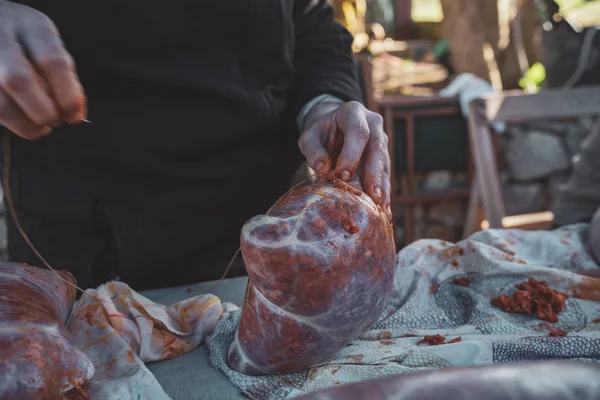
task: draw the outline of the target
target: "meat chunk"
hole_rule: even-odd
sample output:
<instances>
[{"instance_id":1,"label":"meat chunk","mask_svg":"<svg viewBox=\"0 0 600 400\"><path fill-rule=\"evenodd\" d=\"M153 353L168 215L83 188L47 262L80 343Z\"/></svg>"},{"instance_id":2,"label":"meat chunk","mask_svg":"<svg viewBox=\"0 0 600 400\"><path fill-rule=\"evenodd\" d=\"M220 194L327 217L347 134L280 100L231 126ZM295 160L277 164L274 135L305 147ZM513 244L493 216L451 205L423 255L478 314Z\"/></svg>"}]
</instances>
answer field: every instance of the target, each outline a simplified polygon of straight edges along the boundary
<instances>
[{"instance_id":1,"label":"meat chunk","mask_svg":"<svg viewBox=\"0 0 600 400\"><path fill-rule=\"evenodd\" d=\"M491 300L491 304L495 307L499 308L506 312L513 313L521 313L530 315L536 314L540 319L554 323L558 321L557 314L563 311L566 305L565 301L568 297L566 293L559 292L549 287L547 283L542 281L538 281L531 277L528 281L515 285L516 290L511 297L505 295L501 295Z\"/></svg>"},{"instance_id":2,"label":"meat chunk","mask_svg":"<svg viewBox=\"0 0 600 400\"><path fill-rule=\"evenodd\" d=\"M87 390L95 369L85 354L73 343L65 325L76 296L76 289L64 281L75 283L75 279L70 273L63 271L58 272L65 281L61 280L51 271L35 267L13 263L0 263L0 399L30 400L87 399Z\"/></svg>"}]
</instances>

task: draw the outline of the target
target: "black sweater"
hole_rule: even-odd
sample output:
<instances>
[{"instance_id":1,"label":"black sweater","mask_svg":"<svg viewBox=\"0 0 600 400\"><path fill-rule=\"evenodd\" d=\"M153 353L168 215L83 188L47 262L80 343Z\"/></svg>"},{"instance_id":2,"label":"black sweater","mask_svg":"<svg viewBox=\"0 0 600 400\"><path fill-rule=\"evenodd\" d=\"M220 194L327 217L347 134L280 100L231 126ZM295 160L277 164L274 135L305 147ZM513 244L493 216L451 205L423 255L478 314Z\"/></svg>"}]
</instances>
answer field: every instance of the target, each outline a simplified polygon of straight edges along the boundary
<instances>
[{"instance_id":1,"label":"black sweater","mask_svg":"<svg viewBox=\"0 0 600 400\"><path fill-rule=\"evenodd\" d=\"M171 168L163 164L162 156L181 158L201 158L218 154L222 156L234 147L245 147L272 133L294 135L294 121L300 110L312 98L321 94L332 94L344 100L361 100L351 48L352 37L344 28L334 22L332 10L326 0L295 0L225 1L219 0L131 1L24 0L20 1L45 13L55 22L69 51L74 56L79 74L90 101L90 120L108 124L106 134L120 138L113 143L124 153L133 167L168 173Z\"/></svg>"},{"instance_id":2,"label":"black sweater","mask_svg":"<svg viewBox=\"0 0 600 400\"><path fill-rule=\"evenodd\" d=\"M89 210L92 199L100 199L109 215L116 208L115 224L126 226L161 219L176 223L179 217L167 217L169 210L153 216L155 209L201 210L208 229L198 228L195 238L199 246L210 246L216 239L236 234L246 218L263 211L281 192L301 159L297 147L296 118L304 105L319 94L331 94L345 101L362 100L351 49L352 36L334 21L332 9L326 0L176 0L167 2L151 0L24 0L20 2L47 14L57 26L67 49L73 56L88 99L90 125L59 127L49 136L35 143L15 138L13 148L16 180L14 194L21 210L61 221L80 221ZM139 211L138 221L125 221ZM140 237L132 241L138 245L148 238ZM181 227L182 235L192 234Z\"/></svg>"}]
</instances>

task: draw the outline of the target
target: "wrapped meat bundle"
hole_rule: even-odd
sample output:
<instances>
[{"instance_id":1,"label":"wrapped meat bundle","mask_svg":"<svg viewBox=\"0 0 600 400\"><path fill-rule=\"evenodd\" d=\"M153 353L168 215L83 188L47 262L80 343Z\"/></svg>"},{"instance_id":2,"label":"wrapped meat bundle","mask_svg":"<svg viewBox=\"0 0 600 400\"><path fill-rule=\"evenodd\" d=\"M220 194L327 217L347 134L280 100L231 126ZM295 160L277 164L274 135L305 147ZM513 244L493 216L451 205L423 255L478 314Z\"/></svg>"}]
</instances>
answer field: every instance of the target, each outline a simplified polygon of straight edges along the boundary
<instances>
[{"instance_id":1,"label":"wrapped meat bundle","mask_svg":"<svg viewBox=\"0 0 600 400\"><path fill-rule=\"evenodd\" d=\"M268 213L250 219L241 230L241 250L249 278L239 326L228 353L228 363L231 368L249 375L295 372L324 361L337 351L368 329L381 315L393 286L395 263L395 250L392 227L383 211L363 192L331 176L327 181L321 180L312 185L294 189L276 203Z\"/></svg>"},{"instance_id":2,"label":"wrapped meat bundle","mask_svg":"<svg viewBox=\"0 0 600 400\"><path fill-rule=\"evenodd\" d=\"M0 263L0 400L28 400L87 399L87 390L95 369L85 354L73 344L65 325L76 296L76 288L64 281L76 283L74 277L66 271L59 272L65 281L59 279L52 271L14 263Z\"/></svg>"}]
</instances>

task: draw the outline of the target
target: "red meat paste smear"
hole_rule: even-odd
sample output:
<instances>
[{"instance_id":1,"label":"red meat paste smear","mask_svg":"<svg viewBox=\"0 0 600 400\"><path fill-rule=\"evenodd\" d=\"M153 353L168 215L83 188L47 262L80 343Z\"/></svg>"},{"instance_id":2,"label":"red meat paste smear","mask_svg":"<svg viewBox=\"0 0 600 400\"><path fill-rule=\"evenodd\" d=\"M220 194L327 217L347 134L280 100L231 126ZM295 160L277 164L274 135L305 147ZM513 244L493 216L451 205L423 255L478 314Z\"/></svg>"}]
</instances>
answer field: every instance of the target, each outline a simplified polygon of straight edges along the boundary
<instances>
[{"instance_id":1,"label":"red meat paste smear","mask_svg":"<svg viewBox=\"0 0 600 400\"><path fill-rule=\"evenodd\" d=\"M419 345L424 344L428 344L433 346L438 345L445 344L446 339L447 338L441 335L437 334L435 335L427 335L420 341L416 344ZM462 338L463 337L456 337L456 338L449 341L448 344L461 342Z\"/></svg>"},{"instance_id":2,"label":"red meat paste smear","mask_svg":"<svg viewBox=\"0 0 600 400\"><path fill-rule=\"evenodd\" d=\"M358 196L360 196L364 193L362 191L343 181L335 176L334 172L327 172L329 173L319 174L319 178L334 185L336 188Z\"/></svg>"},{"instance_id":3,"label":"red meat paste smear","mask_svg":"<svg viewBox=\"0 0 600 400\"><path fill-rule=\"evenodd\" d=\"M456 278L452 281L455 285L467 287L468 286L471 284L471 280L469 278L463 277L461 278Z\"/></svg>"},{"instance_id":4,"label":"red meat paste smear","mask_svg":"<svg viewBox=\"0 0 600 400\"><path fill-rule=\"evenodd\" d=\"M566 331L559 329L554 329L550 331L548 336L551 337L563 337L567 336L568 333Z\"/></svg>"},{"instance_id":5,"label":"red meat paste smear","mask_svg":"<svg viewBox=\"0 0 600 400\"><path fill-rule=\"evenodd\" d=\"M558 321L557 315L565 309L565 301L568 295L557 291L549 287L546 282L530 278L528 281L515 285L517 291L511 296L505 295L501 295L495 298L491 302L492 306L502 309L504 312L515 313L521 313L529 315L536 314L540 319L554 323Z\"/></svg>"},{"instance_id":6,"label":"red meat paste smear","mask_svg":"<svg viewBox=\"0 0 600 400\"><path fill-rule=\"evenodd\" d=\"M344 230L352 235L356 234L360 231L360 227L357 226L351 218L345 217L343 217L341 223L342 221L342 226Z\"/></svg>"}]
</instances>

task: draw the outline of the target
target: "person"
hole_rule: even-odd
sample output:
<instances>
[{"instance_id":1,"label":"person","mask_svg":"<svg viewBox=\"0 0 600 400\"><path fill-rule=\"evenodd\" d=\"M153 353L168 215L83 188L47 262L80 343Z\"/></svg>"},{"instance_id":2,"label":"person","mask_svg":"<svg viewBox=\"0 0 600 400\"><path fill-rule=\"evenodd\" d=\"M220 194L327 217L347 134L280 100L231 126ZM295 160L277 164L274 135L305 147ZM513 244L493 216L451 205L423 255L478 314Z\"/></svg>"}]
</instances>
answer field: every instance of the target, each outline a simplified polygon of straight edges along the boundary
<instances>
[{"instance_id":1,"label":"person","mask_svg":"<svg viewBox=\"0 0 600 400\"><path fill-rule=\"evenodd\" d=\"M573 159L572 171L567 181L559 187L551 205L551 210L554 216L553 223L555 228L581 223L590 223L600 207L600 120L596 120L589 133L581 144L579 150Z\"/></svg>"},{"instance_id":2,"label":"person","mask_svg":"<svg viewBox=\"0 0 600 400\"><path fill-rule=\"evenodd\" d=\"M381 116L364 108L351 49L352 35L334 21L332 8L326 0L236 2L179 0L174 2L32 0L0 1L0 123L10 144L10 191L20 223L35 246L54 268L71 270L81 287L91 287L118 278L137 290L178 285L220 278L238 247L241 227L248 218L266 211L285 191L303 157L316 172L332 172L345 181L359 174L365 192L390 215L390 163ZM8 254L11 261L43 265L8 218ZM243 265L237 264L229 276L244 275Z\"/></svg>"}]
</instances>

